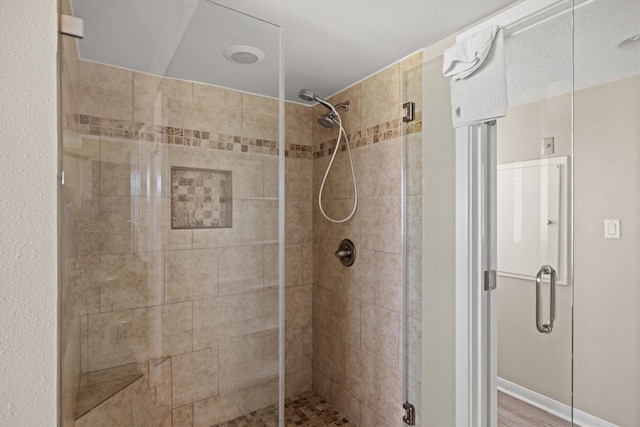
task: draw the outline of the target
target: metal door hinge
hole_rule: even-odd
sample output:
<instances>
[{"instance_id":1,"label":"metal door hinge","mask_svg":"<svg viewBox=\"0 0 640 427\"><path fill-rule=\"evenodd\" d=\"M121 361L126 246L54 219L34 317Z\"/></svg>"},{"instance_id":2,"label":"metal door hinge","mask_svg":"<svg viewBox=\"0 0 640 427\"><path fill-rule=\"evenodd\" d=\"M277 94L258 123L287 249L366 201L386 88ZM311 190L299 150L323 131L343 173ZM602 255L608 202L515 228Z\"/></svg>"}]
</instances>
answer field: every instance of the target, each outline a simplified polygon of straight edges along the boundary
<instances>
[{"instance_id":1,"label":"metal door hinge","mask_svg":"<svg viewBox=\"0 0 640 427\"><path fill-rule=\"evenodd\" d=\"M495 290L497 285L497 275L495 270L490 270L488 271L484 271L484 290L487 291L491 290Z\"/></svg>"},{"instance_id":2,"label":"metal door hinge","mask_svg":"<svg viewBox=\"0 0 640 427\"><path fill-rule=\"evenodd\" d=\"M415 407L411 404L408 402L403 403L403 405L405 412L405 416L403 416L403 422L408 425L412 426L415 425Z\"/></svg>"},{"instance_id":3,"label":"metal door hinge","mask_svg":"<svg viewBox=\"0 0 640 427\"><path fill-rule=\"evenodd\" d=\"M409 122L414 120L415 118L415 103L413 102L407 102L403 104L403 109L405 110L405 114L403 118L403 122Z\"/></svg>"}]
</instances>

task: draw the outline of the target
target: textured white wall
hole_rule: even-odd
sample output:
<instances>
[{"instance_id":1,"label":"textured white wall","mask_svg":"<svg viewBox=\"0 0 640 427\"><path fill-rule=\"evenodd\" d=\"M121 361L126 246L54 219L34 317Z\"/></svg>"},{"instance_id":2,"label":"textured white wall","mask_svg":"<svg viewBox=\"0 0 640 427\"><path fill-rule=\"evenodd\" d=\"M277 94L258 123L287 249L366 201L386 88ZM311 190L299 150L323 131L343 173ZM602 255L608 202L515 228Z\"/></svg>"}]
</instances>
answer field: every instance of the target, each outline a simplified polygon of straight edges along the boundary
<instances>
[{"instance_id":1,"label":"textured white wall","mask_svg":"<svg viewBox=\"0 0 640 427\"><path fill-rule=\"evenodd\" d=\"M57 29L56 0L0 0L0 7L0 143L0 417L0 426L52 426L56 424L56 313L57 309L56 212L56 164L57 152L56 85L56 35Z\"/></svg>"}]
</instances>

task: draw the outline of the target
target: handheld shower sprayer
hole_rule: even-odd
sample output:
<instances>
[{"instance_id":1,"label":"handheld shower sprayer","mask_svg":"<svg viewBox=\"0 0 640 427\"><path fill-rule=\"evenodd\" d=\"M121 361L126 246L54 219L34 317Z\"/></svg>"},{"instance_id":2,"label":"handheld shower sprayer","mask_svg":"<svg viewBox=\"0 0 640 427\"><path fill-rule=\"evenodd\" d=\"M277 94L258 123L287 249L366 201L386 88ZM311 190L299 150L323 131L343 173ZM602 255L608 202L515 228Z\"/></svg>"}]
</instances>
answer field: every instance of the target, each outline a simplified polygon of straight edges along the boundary
<instances>
[{"instance_id":1,"label":"handheld shower sprayer","mask_svg":"<svg viewBox=\"0 0 640 427\"><path fill-rule=\"evenodd\" d=\"M301 89L299 93L299 97L304 100L312 102L316 100L316 96L314 92L308 89Z\"/></svg>"},{"instance_id":2,"label":"handheld shower sprayer","mask_svg":"<svg viewBox=\"0 0 640 427\"><path fill-rule=\"evenodd\" d=\"M308 89L302 89L299 93L299 97L304 100L312 102L315 101L320 103L330 110L335 110L333 106L325 100L319 97L312 91Z\"/></svg>"},{"instance_id":3,"label":"handheld shower sprayer","mask_svg":"<svg viewBox=\"0 0 640 427\"><path fill-rule=\"evenodd\" d=\"M351 219L355 214L358 202L358 193L353 162L348 139L341 120L340 116L337 111L338 108L344 108L347 112L350 106L349 102L338 104L335 107L325 100L319 97L312 91L308 89L302 89L299 93L300 98L307 101L315 101L326 107L330 112L321 116L318 121L321 125L328 128L333 128L336 123L339 128L339 132L338 139L328 166L325 172L320 188L318 198L319 209L324 217L328 220L335 223L343 223ZM340 147L341 139L344 134L344 138L350 163L354 193L354 202L352 210L348 216L343 219L339 220L331 218L325 213L322 203L322 197L325 184L330 170L333 164Z\"/></svg>"}]
</instances>

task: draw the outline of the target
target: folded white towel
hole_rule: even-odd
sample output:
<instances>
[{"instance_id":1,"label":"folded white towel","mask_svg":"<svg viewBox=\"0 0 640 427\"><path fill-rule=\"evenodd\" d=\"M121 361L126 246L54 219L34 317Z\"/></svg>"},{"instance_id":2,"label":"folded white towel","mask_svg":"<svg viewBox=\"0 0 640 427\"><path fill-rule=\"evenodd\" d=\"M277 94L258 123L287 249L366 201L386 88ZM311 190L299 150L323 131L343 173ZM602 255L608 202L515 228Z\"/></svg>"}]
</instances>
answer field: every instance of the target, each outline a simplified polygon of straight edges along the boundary
<instances>
[{"instance_id":1,"label":"folded white towel","mask_svg":"<svg viewBox=\"0 0 640 427\"><path fill-rule=\"evenodd\" d=\"M491 50L494 39L500 28L497 24L493 26L474 34L466 38L444 52L443 75L456 80L463 79L469 76L477 70L483 63Z\"/></svg>"},{"instance_id":2,"label":"folded white towel","mask_svg":"<svg viewBox=\"0 0 640 427\"><path fill-rule=\"evenodd\" d=\"M505 61L503 31L499 29L495 36L493 45L481 66L477 67L473 74L463 79L452 78L450 82L452 107L452 115L454 127L459 127L492 120L506 115L508 107L507 96L506 67Z\"/></svg>"}]
</instances>

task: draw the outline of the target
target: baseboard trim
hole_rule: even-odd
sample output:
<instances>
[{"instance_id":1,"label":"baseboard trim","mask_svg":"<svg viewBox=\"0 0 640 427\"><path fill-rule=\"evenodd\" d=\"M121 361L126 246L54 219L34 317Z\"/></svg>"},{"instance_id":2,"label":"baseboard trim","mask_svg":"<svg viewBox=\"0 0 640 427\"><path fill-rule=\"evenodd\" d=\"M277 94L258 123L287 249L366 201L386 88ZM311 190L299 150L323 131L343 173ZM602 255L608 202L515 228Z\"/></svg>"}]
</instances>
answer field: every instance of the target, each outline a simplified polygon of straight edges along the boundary
<instances>
[{"instance_id":1,"label":"baseboard trim","mask_svg":"<svg viewBox=\"0 0 640 427\"><path fill-rule=\"evenodd\" d=\"M498 377L497 380L497 386L498 390L551 414L568 421L571 421L571 407L548 397L506 380ZM578 409L573 409L573 419L574 425L585 427L618 427L617 425L601 419Z\"/></svg>"}]
</instances>

